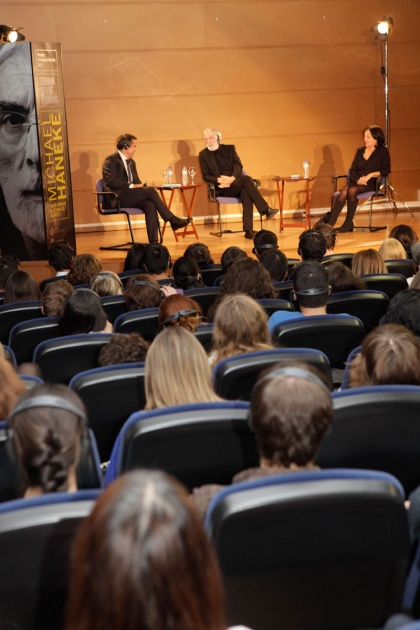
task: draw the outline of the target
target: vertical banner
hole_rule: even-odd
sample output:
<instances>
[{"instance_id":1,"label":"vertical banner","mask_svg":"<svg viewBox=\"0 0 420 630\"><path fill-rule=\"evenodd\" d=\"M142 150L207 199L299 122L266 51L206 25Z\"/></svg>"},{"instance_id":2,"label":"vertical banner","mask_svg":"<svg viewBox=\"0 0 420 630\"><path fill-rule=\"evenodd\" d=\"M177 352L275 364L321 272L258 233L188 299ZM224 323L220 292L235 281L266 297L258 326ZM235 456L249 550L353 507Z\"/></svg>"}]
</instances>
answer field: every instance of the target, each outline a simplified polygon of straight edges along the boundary
<instances>
[{"instance_id":1,"label":"vertical banner","mask_svg":"<svg viewBox=\"0 0 420 630\"><path fill-rule=\"evenodd\" d=\"M47 246L58 240L66 240L75 250L75 236L68 141L61 58L61 45L54 43L31 43L31 47L34 87L37 118L43 193L46 236Z\"/></svg>"}]
</instances>

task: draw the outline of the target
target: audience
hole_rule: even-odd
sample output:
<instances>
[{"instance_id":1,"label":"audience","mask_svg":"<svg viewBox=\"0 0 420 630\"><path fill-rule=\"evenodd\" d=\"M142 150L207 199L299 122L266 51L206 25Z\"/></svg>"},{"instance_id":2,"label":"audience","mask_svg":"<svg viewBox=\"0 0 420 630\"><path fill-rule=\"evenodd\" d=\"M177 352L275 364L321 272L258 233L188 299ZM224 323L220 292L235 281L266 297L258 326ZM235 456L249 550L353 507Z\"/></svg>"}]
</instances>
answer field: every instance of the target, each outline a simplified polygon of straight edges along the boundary
<instances>
[{"instance_id":1,"label":"audience","mask_svg":"<svg viewBox=\"0 0 420 630\"><path fill-rule=\"evenodd\" d=\"M411 257L413 261L414 271L415 275L411 278L407 278L408 285L414 288L419 288L420 284L420 276L418 272L420 268L420 242L415 242L411 248ZM416 285L413 286L413 281L417 276L417 280Z\"/></svg>"},{"instance_id":2,"label":"audience","mask_svg":"<svg viewBox=\"0 0 420 630\"><path fill-rule=\"evenodd\" d=\"M296 361L281 363L261 377L253 388L251 399L250 421L255 435L259 456L259 466L239 472L232 478L232 484L277 474L317 469L314 462L317 451L322 440L333 420L333 412L331 396L326 384L316 369L308 364ZM210 500L224 486L206 485L193 490L192 498L200 514L204 517Z\"/></svg>"},{"instance_id":3,"label":"audience","mask_svg":"<svg viewBox=\"0 0 420 630\"><path fill-rule=\"evenodd\" d=\"M84 284L90 284L91 278L100 272L103 267L97 257L91 254L81 254L75 256L72 260L67 278L67 281L74 286Z\"/></svg>"},{"instance_id":4,"label":"audience","mask_svg":"<svg viewBox=\"0 0 420 630\"><path fill-rule=\"evenodd\" d=\"M211 370L205 350L197 339L186 328L170 326L159 333L152 343L147 354L145 378L146 404L145 409L153 409L176 405L205 402L220 401L213 388L211 376Z\"/></svg>"},{"instance_id":5,"label":"audience","mask_svg":"<svg viewBox=\"0 0 420 630\"><path fill-rule=\"evenodd\" d=\"M384 240L379 249L379 254L385 262L387 260L403 259L407 259L407 254L405 250L400 241L394 238L389 238Z\"/></svg>"},{"instance_id":6,"label":"audience","mask_svg":"<svg viewBox=\"0 0 420 630\"><path fill-rule=\"evenodd\" d=\"M264 268L269 272L272 282L280 282L286 280L288 275L288 263L287 258L281 250L277 249L268 249L260 254L259 259Z\"/></svg>"},{"instance_id":7,"label":"audience","mask_svg":"<svg viewBox=\"0 0 420 630\"><path fill-rule=\"evenodd\" d=\"M46 284L41 296L41 308L44 315L48 317L61 317L65 302L69 296L74 291L74 287L64 279Z\"/></svg>"},{"instance_id":8,"label":"audience","mask_svg":"<svg viewBox=\"0 0 420 630\"><path fill-rule=\"evenodd\" d=\"M145 272L151 276L156 280L166 280L169 276L169 271L172 267L172 261L168 248L160 244L149 244L144 251L143 260L143 265Z\"/></svg>"},{"instance_id":9,"label":"audience","mask_svg":"<svg viewBox=\"0 0 420 630\"><path fill-rule=\"evenodd\" d=\"M349 378L349 387L355 387L394 384L420 385L420 341L413 333L404 326L393 324L388 324L379 327L368 334L362 342L361 351L353 360L350 365Z\"/></svg>"},{"instance_id":10,"label":"audience","mask_svg":"<svg viewBox=\"0 0 420 630\"><path fill-rule=\"evenodd\" d=\"M345 291L363 290L367 288L365 282L349 268L345 265L339 262L333 262L326 267L329 284L333 293Z\"/></svg>"},{"instance_id":11,"label":"audience","mask_svg":"<svg viewBox=\"0 0 420 630\"><path fill-rule=\"evenodd\" d=\"M40 384L22 394L8 418L8 425L12 431L12 439L18 462L23 478L24 490L23 497L28 498L51 492L73 492L77 490L76 469L80 457L82 437L86 431L87 419L84 406L77 394L65 386L56 384Z\"/></svg>"},{"instance_id":12,"label":"audience","mask_svg":"<svg viewBox=\"0 0 420 630\"><path fill-rule=\"evenodd\" d=\"M255 235L253 241L254 246L252 251L258 260L262 254L268 250L278 249L278 239L277 234L272 231L264 229L260 229Z\"/></svg>"},{"instance_id":13,"label":"audience","mask_svg":"<svg viewBox=\"0 0 420 630\"><path fill-rule=\"evenodd\" d=\"M58 324L58 332L59 336L63 336L87 333L112 333L113 329L112 324L108 321L99 296L90 289L84 288L80 288L71 293L64 304L63 311Z\"/></svg>"},{"instance_id":14,"label":"audience","mask_svg":"<svg viewBox=\"0 0 420 630\"><path fill-rule=\"evenodd\" d=\"M420 290L411 287L410 289L399 292L391 299L387 312L381 321L381 324L398 324L407 328L417 337L420 337Z\"/></svg>"},{"instance_id":15,"label":"audience","mask_svg":"<svg viewBox=\"0 0 420 630\"><path fill-rule=\"evenodd\" d=\"M126 256L124 263L123 272L128 271L135 270L144 271L143 264L144 253L148 245L143 243L134 243L131 247Z\"/></svg>"},{"instance_id":16,"label":"audience","mask_svg":"<svg viewBox=\"0 0 420 630\"><path fill-rule=\"evenodd\" d=\"M5 355L3 346L1 346L2 350L2 355L0 358L0 420L5 420L15 405L18 398L26 389L24 384L17 374L15 369L11 362L3 355Z\"/></svg>"},{"instance_id":17,"label":"audience","mask_svg":"<svg viewBox=\"0 0 420 630\"><path fill-rule=\"evenodd\" d=\"M411 250L413 245L418 242L418 237L415 231L409 226L404 224L396 225L391 231L389 237L398 240L403 245L407 258L412 258Z\"/></svg>"},{"instance_id":18,"label":"audience","mask_svg":"<svg viewBox=\"0 0 420 630\"><path fill-rule=\"evenodd\" d=\"M300 234L297 252L303 261L311 261L320 262L325 255L327 250L326 240L323 233L320 232L313 229L308 229Z\"/></svg>"},{"instance_id":19,"label":"audience","mask_svg":"<svg viewBox=\"0 0 420 630\"><path fill-rule=\"evenodd\" d=\"M56 276L64 276L69 273L72 260L75 255L75 250L65 241L59 241L52 243L48 251L48 264L56 271Z\"/></svg>"},{"instance_id":20,"label":"audience","mask_svg":"<svg viewBox=\"0 0 420 630\"><path fill-rule=\"evenodd\" d=\"M320 220L313 226L312 230L319 232L324 236L326 243L326 251L325 256L333 254L338 238L337 232L334 227Z\"/></svg>"},{"instance_id":21,"label":"audience","mask_svg":"<svg viewBox=\"0 0 420 630\"><path fill-rule=\"evenodd\" d=\"M224 599L219 570L213 549L186 491L177 481L162 472L141 470L129 473L119 478L106 489L95 505L91 514L83 521L75 540L71 568L70 593L65 629L70 630L103 630L107 628L117 630L225 630Z\"/></svg>"},{"instance_id":22,"label":"audience","mask_svg":"<svg viewBox=\"0 0 420 630\"><path fill-rule=\"evenodd\" d=\"M198 266L193 257L184 257L177 258L173 266L173 272L174 288L184 291L191 289L203 287L205 286L201 278Z\"/></svg>"},{"instance_id":23,"label":"audience","mask_svg":"<svg viewBox=\"0 0 420 630\"><path fill-rule=\"evenodd\" d=\"M214 319L213 340L209 361L212 366L224 359L235 355L269 349L273 348L267 324L268 317L262 307L252 298L244 294L232 294L225 297L219 305Z\"/></svg>"},{"instance_id":24,"label":"audience","mask_svg":"<svg viewBox=\"0 0 420 630\"><path fill-rule=\"evenodd\" d=\"M242 249L238 247L234 246L230 246L222 253L221 258L222 271L221 275L225 275L232 264L241 259L248 258L248 254Z\"/></svg>"},{"instance_id":25,"label":"audience","mask_svg":"<svg viewBox=\"0 0 420 630\"><path fill-rule=\"evenodd\" d=\"M209 250L208 246L202 243L198 242L199 243L194 243L188 246L184 252L183 256L194 260L199 268L214 264L214 261Z\"/></svg>"},{"instance_id":26,"label":"audience","mask_svg":"<svg viewBox=\"0 0 420 630\"><path fill-rule=\"evenodd\" d=\"M141 274L129 278L126 284L126 288L124 292L124 300L128 311L132 311L147 308L155 308L159 306L164 295L163 289L151 275L145 274Z\"/></svg>"},{"instance_id":27,"label":"audience","mask_svg":"<svg viewBox=\"0 0 420 630\"><path fill-rule=\"evenodd\" d=\"M174 294L163 299L159 307L158 317L159 325L164 328L174 326L180 326L185 328L191 332L195 332L202 319L202 313L201 308L197 302L187 296L180 294Z\"/></svg>"},{"instance_id":28,"label":"audience","mask_svg":"<svg viewBox=\"0 0 420 630\"><path fill-rule=\"evenodd\" d=\"M383 259L376 250L369 248L369 249L360 251L354 254L352 261L352 271L359 276L382 273L388 273Z\"/></svg>"},{"instance_id":29,"label":"audience","mask_svg":"<svg viewBox=\"0 0 420 630\"><path fill-rule=\"evenodd\" d=\"M90 279L90 288L101 297L108 296L119 295L123 294L123 285L121 280L117 274L111 271L102 271Z\"/></svg>"},{"instance_id":30,"label":"audience","mask_svg":"<svg viewBox=\"0 0 420 630\"><path fill-rule=\"evenodd\" d=\"M147 353L150 343L144 339L138 332L126 333L128 334L115 333L107 344L102 347L99 353L98 362L100 367L126 363L145 362Z\"/></svg>"},{"instance_id":31,"label":"audience","mask_svg":"<svg viewBox=\"0 0 420 630\"><path fill-rule=\"evenodd\" d=\"M41 296L39 288L35 280L32 275L24 271L19 270L13 272L6 281L3 304L8 304L20 302L35 301L39 301Z\"/></svg>"}]
</instances>

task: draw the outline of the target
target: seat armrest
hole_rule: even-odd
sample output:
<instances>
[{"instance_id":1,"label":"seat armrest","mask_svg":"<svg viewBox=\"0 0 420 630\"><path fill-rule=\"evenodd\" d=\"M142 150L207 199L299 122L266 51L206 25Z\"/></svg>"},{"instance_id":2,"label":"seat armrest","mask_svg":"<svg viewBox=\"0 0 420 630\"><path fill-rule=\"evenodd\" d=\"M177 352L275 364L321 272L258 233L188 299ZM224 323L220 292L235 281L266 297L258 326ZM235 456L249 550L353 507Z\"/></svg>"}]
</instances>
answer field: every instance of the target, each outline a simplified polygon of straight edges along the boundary
<instances>
[{"instance_id":1,"label":"seat armrest","mask_svg":"<svg viewBox=\"0 0 420 630\"><path fill-rule=\"evenodd\" d=\"M332 181L334 185L334 192L338 191L337 190L337 186L338 182L339 179L348 178L348 175L337 175L339 176L334 176L332 177Z\"/></svg>"},{"instance_id":2,"label":"seat armrest","mask_svg":"<svg viewBox=\"0 0 420 630\"><path fill-rule=\"evenodd\" d=\"M97 196L98 206L99 211L101 212L100 205L101 207L101 197L110 196L116 199L116 204L117 202L116 208L111 208L117 212L120 212L120 204L118 196L118 194L112 191L104 191L102 192L94 191L94 194ZM108 209L104 208L106 209L104 210L110 210Z\"/></svg>"},{"instance_id":3,"label":"seat armrest","mask_svg":"<svg viewBox=\"0 0 420 630\"><path fill-rule=\"evenodd\" d=\"M213 182L209 182L207 183L208 189L208 199L211 201L216 201L216 187L214 183Z\"/></svg>"}]
</instances>

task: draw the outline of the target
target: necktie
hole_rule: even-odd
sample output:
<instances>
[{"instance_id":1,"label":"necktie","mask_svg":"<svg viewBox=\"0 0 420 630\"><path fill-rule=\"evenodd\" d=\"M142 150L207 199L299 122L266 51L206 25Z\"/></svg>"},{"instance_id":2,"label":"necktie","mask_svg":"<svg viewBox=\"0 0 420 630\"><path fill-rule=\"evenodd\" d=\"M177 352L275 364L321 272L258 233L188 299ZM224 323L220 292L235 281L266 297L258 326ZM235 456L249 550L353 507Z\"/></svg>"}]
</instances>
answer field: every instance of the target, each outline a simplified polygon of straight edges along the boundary
<instances>
[{"instance_id":1,"label":"necktie","mask_svg":"<svg viewBox=\"0 0 420 630\"><path fill-rule=\"evenodd\" d=\"M129 185L133 183L133 177L131 167L130 160L127 160L126 163L127 167L128 181Z\"/></svg>"}]
</instances>

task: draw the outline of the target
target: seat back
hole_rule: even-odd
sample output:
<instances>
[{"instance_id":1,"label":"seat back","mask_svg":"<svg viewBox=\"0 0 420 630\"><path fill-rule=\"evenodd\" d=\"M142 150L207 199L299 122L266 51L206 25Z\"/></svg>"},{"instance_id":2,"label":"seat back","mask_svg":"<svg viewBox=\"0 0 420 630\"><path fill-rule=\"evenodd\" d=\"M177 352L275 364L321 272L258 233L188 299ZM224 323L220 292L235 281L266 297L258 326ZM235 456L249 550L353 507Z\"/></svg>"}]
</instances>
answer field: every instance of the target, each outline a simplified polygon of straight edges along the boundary
<instances>
[{"instance_id":1,"label":"seat back","mask_svg":"<svg viewBox=\"0 0 420 630\"><path fill-rule=\"evenodd\" d=\"M291 293L293 290L293 284L292 280L285 280L287 281L275 282L274 281L273 285L277 293L279 299L284 299L290 301Z\"/></svg>"},{"instance_id":2,"label":"seat back","mask_svg":"<svg viewBox=\"0 0 420 630\"><path fill-rule=\"evenodd\" d=\"M31 630L35 628L64 628L64 618L68 587L69 563L72 542L79 525L91 511L100 491L80 491L75 493L61 493L45 495L36 498L13 501L0 506L0 552L2 560L0 564L0 612L1 626L5 628L18 628L22 630Z\"/></svg>"},{"instance_id":3,"label":"seat back","mask_svg":"<svg viewBox=\"0 0 420 630\"><path fill-rule=\"evenodd\" d=\"M138 332L146 341L152 341L158 333L160 329L158 319L158 308L148 308L128 312L118 316L114 322L114 332L119 333L125 333Z\"/></svg>"},{"instance_id":4,"label":"seat back","mask_svg":"<svg viewBox=\"0 0 420 630\"><path fill-rule=\"evenodd\" d=\"M0 342L3 344L8 344L9 336L11 329L17 324L24 321L42 317L41 302L39 301L31 301L2 305L0 307Z\"/></svg>"},{"instance_id":5,"label":"seat back","mask_svg":"<svg viewBox=\"0 0 420 630\"><path fill-rule=\"evenodd\" d=\"M399 273L380 273L376 274L368 274L360 276L366 284L368 289L380 291L386 294L390 299L399 292L408 288L407 280L405 276Z\"/></svg>"},{"instance_id":6,"label":"seat back","mask_svg":"<svg viewBox=\"0 0 420 630\"><path fill-rule=\"evenodd\" d=\"M98 360L99 353L102 347L108 343L112 337L112 334L98 333L74 335L64 337L60 337L42 342L35 348L33 360L40 368L45 381L48 382L68 384L73 376L83 371L99 367Z\"/></svg>"},{"instance_id":7,"label":"seat back","mask_svg":"<svg viewBox=\"0 0 420 630\"><path fill-rule=\"evenodd\" d=\"M102 305L107 315L107 319L112 323L114 323L118 316L123 314L127 312L127 311L123 295L113 295L111 296L105 296L101 297Z\"/></svg>"},{"instance_id":8,"label":"seat back","mask_svg":"<svg viewBox=\"0 0 420 630\"><path fill-rule=\"evenodd\" d=\"M280 348L238 355L222 360L214 367L213 374L214 387L220 397L231 400L250 400L252 390L261 372L281 361L305 361L315 366L323 373L331 390L332 388L332 377L331 370L327 356L318 350L299 348Z\"/></svg>"},{"instance_id":9,"label":"seat back","mask_svg":"<svg viewBox=\"0 0 420 630\"><path fill-rule=\"evenodd\" d=\"M367 471L343 471L335 470L291 473L234 484L219 493L211 502L206 516L205 525L216 550L224 581L229 625L242 624L262 630L284 627L290 630L353 628L380 628L391 613L399 612L409 555L408 529L401 486L391 476Z\"/></svg>"},{"instance_id":10,"label":"seat back","mask_svg":"<svg viewBox=\"0 0 420 630\"><path fill-rule=\"evenodd\" d=\"M203 283L208 287L214 286L214 281L220 276L221 276L223 272L223 268L221 264L211 264L200 268L200 273Z\"/></svg>"},{"instance_id":11,"label":"seat back","mask_svg":"<svg viewBox=\"0 0 420 630\"><path fill-rule=\"evenodd\" d=\"M15 325L10 332L9 339L9 345L15 353L17 363L31 362L35 348L40 343L46 340L56 337L58 332L58 317L43 317L25 321Z\"/></svg>"},{"instance_id":12,"label":"seat back","mask_svg":"<svg viewBox=\"0 0 420 630\"><path fill-rule=\"evenodd\" d=\"M333 314L340 314L346 313L358 318L363 322L366 333L378 326L381 319L385 314L389 305L389 299L387 295L379 291L369 290L355 290L353 291L346 291L334 293L328 297L327 312Z\"/></svg>"},{"instance_id":13,"label":"seat back","mask_svg":"<svg viewBox=\"0 0 420 630\"><path fill-rule=\"evenodd\" d=\"M114 447L106 477L105 483L110 482L117 475L136 468L158 468L172 474L190 489L208 483L225 484L230 482L235 473L258 464L258 457L254 435L248 423L249 402L215 402L172 407L133 414L121 430Z\"/></svg>"},{"instance_id":14,"label":"seat back","mask_svg":"<svg viewBox=\"0 0 420 630\"><path fill-rule=\"evenodd\" d=\"M348 389L333 394L334 420L332 427L323 440L316 458L317 464L323 468L345 467L350 468L364 468L384 471L392 474L399 479L407 494L420 485L420 387L414 386L395 385Z\"/></svg>"},{"instance_id":15,"label":"seat back","mask_svg":"<svg viewBox=\"0 0 420 630\"><path fill-rule=\"evenodd\" d=\"M414 277L416 270L412 259L393 259L391 260L385 260L385 265L389 273L397 273L402 275L406 278Z\"/></svg>"},{"instance_id":16,"label":"seat back","mask_svg":"<svg viewBox=\"0 0 420 630\"><path fill-rule=\"evenodd\" d=\"M334 262L340 262L346 266L351 269L352 265L352 262L354 254L352 253L333 253L335 254L330 254L323 257L322 261L321 261L324 266L328 266Z\"/></svg>"},{"instance_id":17,"label":"seat back","mask_svg":"<svg viewBox=\"0 0 420 630\"><path fill-rule=\"evenodd\" d=\"M269 318L274 312L281 310L292 312L296 310L294 305L289 301L284 299L276 298L264 298L256 300L264 310Z\"/></svg>"},{"instance_id":18,"label":"seat back","mask_svg":"<svg viewBox=\"0 0 420 630\"><path fill-rule=\"evenodd\" d=\"M213 338L213 324L209 323L205 323L203 324L199 324L194 333L195 336L208 353L211 349Z\"/></svg>"},{"instance_id":19,"label":"seat back","mask_svg":"<svg viewBox=\"0 0 420 630\"><path fill-rule=\"evenodd\" d=\"M272 336L276 343L292 348L296 347L317 349L325 353L329 360L331 368L344 369L346 360L351 350L361 344L365 334L365 330L362 321L356 317L341 315L321 315L319 316L310 316L278 324L272 331Z\"/></svg>"},{"instance_id":20,"label":"seat back","mask_svg":"<svg viewBox=\"0 0 420 630\"><path fill-rule=\"evenodd\" d=\"M69 385L81 398L86 406L89 424L95 435L101 461L108 461L115 441L120 430L130 415L136 411L143 409L146 403L144 382L145 372L144 363L131 363L118 365L103 367L79 373L71 379Z\"/></svg>"},{"instance_id":21,"label":"seat back","mask_svg":"<svg viewBox=\"0 0 420 630\"><path fill-rule=\"evenodd\" d=\"M203 315L206 316L210 307L215 301L220 291L220 286L215 287L209 287L197 288L191 289L184 291L184 294L189 297L196 301L200 306L202 310Z\"/></svg>"}]
</instances>

